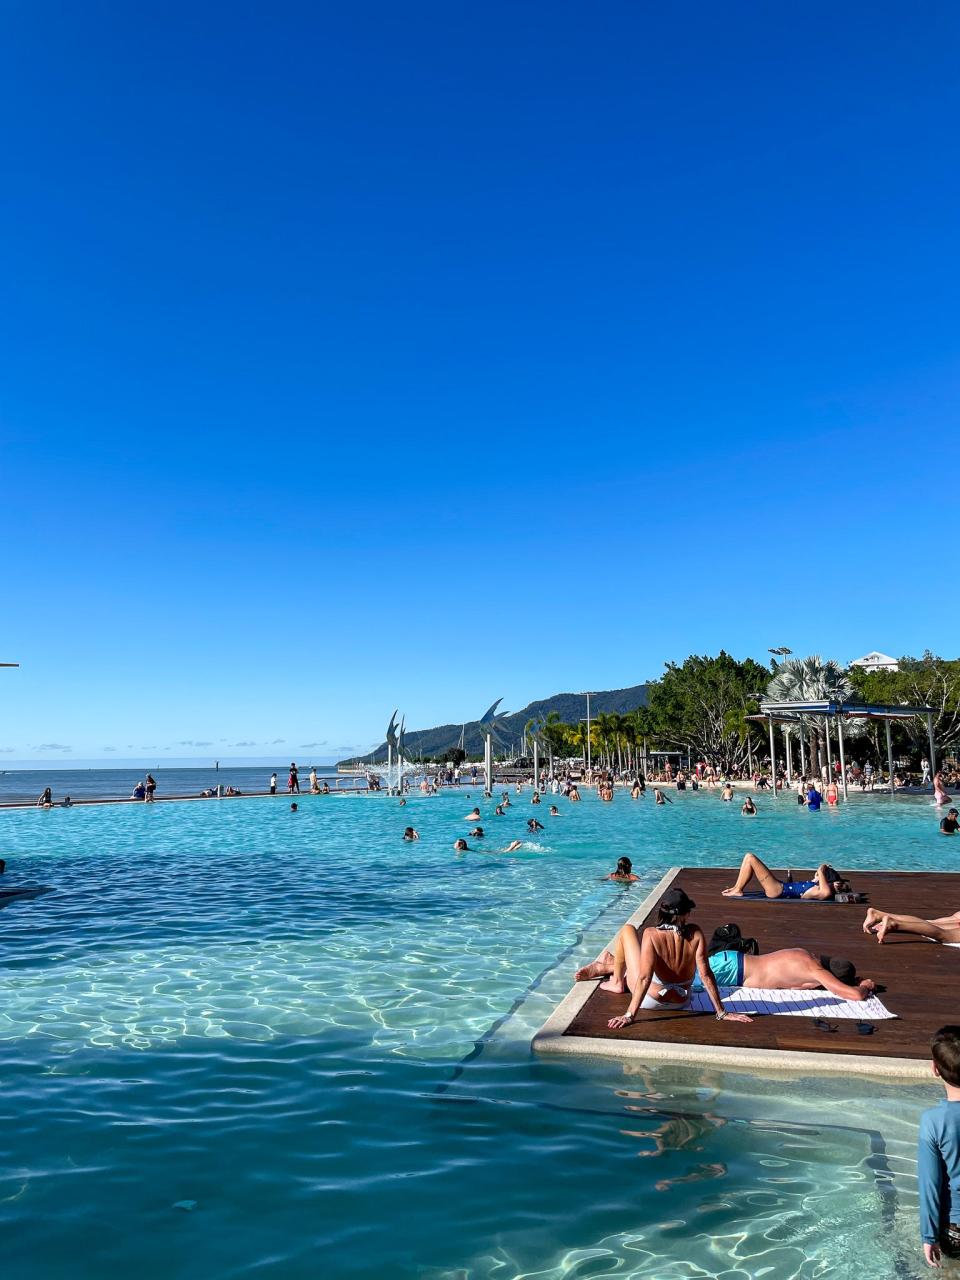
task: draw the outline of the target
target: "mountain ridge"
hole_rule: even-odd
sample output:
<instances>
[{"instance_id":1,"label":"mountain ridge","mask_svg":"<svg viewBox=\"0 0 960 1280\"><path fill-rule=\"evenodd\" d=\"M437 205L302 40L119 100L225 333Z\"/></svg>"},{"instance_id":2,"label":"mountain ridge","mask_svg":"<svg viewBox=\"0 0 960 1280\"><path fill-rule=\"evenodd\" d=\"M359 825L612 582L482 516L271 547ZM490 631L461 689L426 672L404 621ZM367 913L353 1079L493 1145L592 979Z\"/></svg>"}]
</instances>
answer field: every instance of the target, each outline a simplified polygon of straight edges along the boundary
<instances>
[{"instance_id":1,"label":"mountain ridge","mask_svg":"<svg viewBox=\"0 0 960 1280\"><path fill-rule=\"evenodd\" d=\"M462 730L464 735L464 748L468 756L481 756L483 751L483 740L478 721L474 720L463 725L457 724L440 725L429 729L407 731L405 737L406 758L436 757L459 746ZM522 709L501 717L501 738L508 743L521 743L525 724L531 719L543 719L551 711L556 711L564 722L573 723L586 716L586 694L558 693L546 698L534 700ZM620 689L590 692L591 718L600 713L624 713L647 704L647 683ZM386 760L386 741L369 753L344 760L339 764L357 763L370 764Z\"/></svg>"}]
</instances>

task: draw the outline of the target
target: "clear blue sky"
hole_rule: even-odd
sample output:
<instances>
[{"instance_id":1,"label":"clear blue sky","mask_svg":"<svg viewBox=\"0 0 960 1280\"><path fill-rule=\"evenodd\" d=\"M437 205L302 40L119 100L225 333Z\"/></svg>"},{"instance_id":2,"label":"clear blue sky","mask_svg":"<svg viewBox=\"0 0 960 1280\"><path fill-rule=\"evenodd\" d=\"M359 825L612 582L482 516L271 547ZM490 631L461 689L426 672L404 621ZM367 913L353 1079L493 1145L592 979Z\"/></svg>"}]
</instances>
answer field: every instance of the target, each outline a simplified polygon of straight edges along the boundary
<instances>
[{"instance_id":1,"label":"clear blue sky","mask_svg":"<svg viewBox=\"0 0 960 1280\"><path fill-rule=\"evenodd\" d=\"M7 4L0 25L4 197L0 204L1 657L24 665L0 676L0 742L9 759L120 755L260 755L335 754L375 742L397 704L413 727L477 716L498 695L509 709L557 690L632 685L693 651L757 655L778 643L847 660L866 650L957 652L958 616L941 552L956 541L959 9L952 3L666 5L634 1L605 4Z\"/></svg>"}]
</instances>

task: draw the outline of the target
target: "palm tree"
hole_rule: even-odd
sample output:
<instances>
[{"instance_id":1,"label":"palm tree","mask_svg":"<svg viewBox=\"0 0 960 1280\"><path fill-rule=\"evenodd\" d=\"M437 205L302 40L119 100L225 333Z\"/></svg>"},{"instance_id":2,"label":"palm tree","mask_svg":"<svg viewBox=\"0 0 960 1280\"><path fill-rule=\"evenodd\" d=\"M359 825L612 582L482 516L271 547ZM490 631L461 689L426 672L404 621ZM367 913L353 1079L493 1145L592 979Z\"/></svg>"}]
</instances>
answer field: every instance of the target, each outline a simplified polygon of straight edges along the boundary
<instances>
[{"instance_id":1,"label":"palm tree","mask_svg":"<svg viewBox=\"0 0 960 1280\"><path fill-rule=\"evenodd\" d=\"M623 769L622 736L624 725L624 719L619 713L611 713L609 717L610 730L616 747L618 764L618 773L622 775Z\"/></svg>"},{"instance_id":2,"label":"palm tree","mask_svg":"<svg viewBox=\"0 0 960 1280\"><path fill-rule=\"evenodd\" d=\"M566 739L572 751L576 755L584 756L587 736L585 724L580 723L565 726L565 733Z\"/></svg>"},{"instance_id":3,"label":"palm tree","mask_svg":"<svg viewBox=\"0 0 960 1280\"><path fill-rule=\"evenodd\" d=\"M832 660L823 661L817 654L806 658L786 660L778 666L767 687L767 696L774 701L813 701L832 700L842 702L850 698L853 692L853 686L842 668ZM826 718L807 715L800 715L801 733L806 726L808 739L810 774L818 775L821 767L820 754L820 728L825 726Z\"/></svg>"},{"instance_id":4,"label":"palm tree","mask_svg":"<svg viewBox=\"0 0 960 1280\"><path fill-rule=\"evenodd\" d=\"M554 755L562 751L566 735L566 727L563 723L558 712L551 710L547 714L542 727L542 736L548 747L549 755L549 766L551 777L554 773L553 761Z\"/></svg>"}]
</instances>

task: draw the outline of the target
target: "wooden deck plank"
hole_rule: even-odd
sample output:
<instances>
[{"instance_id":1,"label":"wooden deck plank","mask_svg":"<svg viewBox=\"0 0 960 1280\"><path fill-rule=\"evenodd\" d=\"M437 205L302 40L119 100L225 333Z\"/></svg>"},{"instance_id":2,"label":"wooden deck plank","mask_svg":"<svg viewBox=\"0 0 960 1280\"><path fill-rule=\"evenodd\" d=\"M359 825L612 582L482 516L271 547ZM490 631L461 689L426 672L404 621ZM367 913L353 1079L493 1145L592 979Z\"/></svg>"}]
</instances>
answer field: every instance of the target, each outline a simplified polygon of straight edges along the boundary
<instances>
[{"instance_id":1,"label":"wooden deck plank","mask_svg":"<svg viewBox=\"0 0 960 1280\"><path fill-rule=\"evenodd\" d=\"M616 1054L616 1044L638 1047L663 1045L701 1047L705 1054L735 1048L781 1052L909 1060L913 1074L928 1057L929 1036L942 1024L960 1020L960 1008L954 996L960 971L960 949L945 948L915 937L893 934L883 946L860 929L866 908L862 905L757 899L724 899L720 891L736 878L730 869L682 868L658 887L657 901L668 883L682 886L698 906L692 917L709 937L714 927L732 920L739 924L744 935L756 937L764 954L782 947L804 947L815 954L842 955L853 961L860 976L873 978L883 989L881 998L897 1019L872 1023L874 1034L860 1035L855 1021L837 1020L833 1034L816 1029L812 1019L773 1015L758 1016L751 1024L725 1023L708 1014L658 1010L640 1011L634 1023L619 1031L608 1030L607 1020L625 1011L629 997L603 992L596 985L561 1035L575 1038L584 1053L586 1041L604 1041L601 1052ZM960 873L851 872L853 888L868 895L870 905L929 918L960 909ZM641 920L652 924L656 914L655 900ZM794 867L795 879L809 878L812 873Z\"/></svg>"}]
</instances>

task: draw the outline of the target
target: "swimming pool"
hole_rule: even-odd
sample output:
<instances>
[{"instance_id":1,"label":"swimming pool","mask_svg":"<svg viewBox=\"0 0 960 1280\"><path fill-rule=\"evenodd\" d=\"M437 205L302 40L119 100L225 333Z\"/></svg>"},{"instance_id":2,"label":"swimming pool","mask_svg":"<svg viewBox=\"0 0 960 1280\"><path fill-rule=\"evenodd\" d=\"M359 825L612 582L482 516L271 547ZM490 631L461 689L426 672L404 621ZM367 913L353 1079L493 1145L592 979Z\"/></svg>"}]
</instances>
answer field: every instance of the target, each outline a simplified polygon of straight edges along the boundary
<instances>
[{"instance_id":1,"label":"swimming pool","mask_svg":"<svg viewBox=\"0 0 960 1280\"><path fill-rule=\"evenodd\" d=\"M567 988L574 965L593 954L670 864L733 864L750 847L776 864L943 869L946 848L928 800L857 798L838 812L811 813L761 795L754 820L710 794L684 793L662 808L619 795L613 805L563 803L557 820L520 798L502 819L481 799L488 849L520 836L532 811L547 829L515 856L452 852L477 791L434 798L303 797L294 816L286 798L0 814L0 852L10 863L5 880L49 884L57 891L3 909L0 1024L5 1122L0 1140L0 1209L7 1276L187 1277L288 1276L571 1277L920 1276L913 1158L917 1118L937 1090L823 1080L763 1079L715 1071L536 1061L528 1040ZM626 851L643 879L631 889L599 880ZM407 823L422 833L415 845L399 839Z\"/></svg>"}]
</instances>

